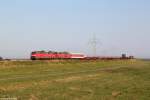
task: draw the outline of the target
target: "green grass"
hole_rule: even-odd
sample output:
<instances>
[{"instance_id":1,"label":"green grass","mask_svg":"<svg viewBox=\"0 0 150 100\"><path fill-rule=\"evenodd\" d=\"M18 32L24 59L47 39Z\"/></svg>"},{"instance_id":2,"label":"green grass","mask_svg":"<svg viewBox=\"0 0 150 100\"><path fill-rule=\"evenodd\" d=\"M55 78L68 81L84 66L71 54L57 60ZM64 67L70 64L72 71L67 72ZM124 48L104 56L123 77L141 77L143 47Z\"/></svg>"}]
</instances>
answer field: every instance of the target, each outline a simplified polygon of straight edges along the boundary
<instances>
[{"instance_id":1,"label":"green grass","mask_svg":"<svg viewBox=\"0 0 150 100\"><path fill-rule=\"evenodd\" d=\"M11 98L15 97L19 100L149 100L150 98L150 61L130 60L125 60L123 61L93 61L95 62L90 61L86 62L74 61L63 61L59 62L39 61L6 61L0 62L0 98Z\"/></svg>"}]
</instances>

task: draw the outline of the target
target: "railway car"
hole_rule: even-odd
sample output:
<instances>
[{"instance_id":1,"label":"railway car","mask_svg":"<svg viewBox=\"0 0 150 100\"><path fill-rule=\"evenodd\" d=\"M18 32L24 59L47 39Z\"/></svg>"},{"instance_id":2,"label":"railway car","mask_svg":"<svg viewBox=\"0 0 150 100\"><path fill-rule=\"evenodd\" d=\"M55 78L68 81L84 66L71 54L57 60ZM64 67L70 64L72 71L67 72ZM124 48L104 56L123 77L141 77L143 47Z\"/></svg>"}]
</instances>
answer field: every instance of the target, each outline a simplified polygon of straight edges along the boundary
<instances>
[{"instance_id":1,"label":"railway car","mask_svg":"<svg viewBox=\"0 0 150 100\"><path fill-rule=\"evenodd\" d=\"M83 54L72 53L66 52L57 52L51 51L47 52L43 51L35 51L31 53L31 60L45 60L60 59L81 59L85 58L85 55Z\"/></svg>"}]
</instances>

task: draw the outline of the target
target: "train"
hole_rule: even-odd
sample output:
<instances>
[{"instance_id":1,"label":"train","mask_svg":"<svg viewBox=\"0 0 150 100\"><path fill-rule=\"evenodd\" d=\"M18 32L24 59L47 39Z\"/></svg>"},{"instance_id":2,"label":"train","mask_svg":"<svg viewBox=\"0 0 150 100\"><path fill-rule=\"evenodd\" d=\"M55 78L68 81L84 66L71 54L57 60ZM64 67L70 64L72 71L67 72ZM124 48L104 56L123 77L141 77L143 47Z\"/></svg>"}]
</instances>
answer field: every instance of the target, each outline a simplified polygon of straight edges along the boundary
<instances>
[{"instance_id":1,"label":"train","mask_svg":"<svg viewBox=\"0 0 150 100\"><path fill-rule=\"evenodd\" d=\"M75 53L63 52L49 51L48 52L44 51L35 51L31 52L31 60L50 60L61 59L65 59L65 60L69 59L73 59L88 60L110 60L125 59L134 59L134 56L131 56L127 57L126 54L122 54L122 56L120 57L115 57L111 56L107 57L109 56L105 57L100 56L98 57L91 57L90 55L90 57L80 53Z\"/></svg>"},{"instance_id":2,"label":"train","mask_svg":"<svg viewBox=\"0 0 150 100\"><path fill-rule=\"evenodd\" d=\"M35 51L31 53L31 60L45 60L60 59L84 59L86 56L83 54L79 53L75 53L63 52L49 51L48 52L44 51Z\"/></svg>"}]
</instances>

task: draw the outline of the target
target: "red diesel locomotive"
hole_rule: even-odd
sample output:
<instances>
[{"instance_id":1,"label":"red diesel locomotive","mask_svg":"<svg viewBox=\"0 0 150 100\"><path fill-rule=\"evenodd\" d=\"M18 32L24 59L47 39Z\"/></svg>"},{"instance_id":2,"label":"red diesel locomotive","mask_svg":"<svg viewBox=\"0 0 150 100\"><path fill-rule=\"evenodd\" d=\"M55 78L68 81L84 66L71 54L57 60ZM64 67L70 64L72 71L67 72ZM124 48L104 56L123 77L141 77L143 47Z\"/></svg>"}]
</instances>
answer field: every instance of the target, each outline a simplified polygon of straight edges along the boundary
<instances>
[{"instance_id":1,"label":"red diesel locomotive","mask_svg":"<svg viewBox=\"0 0 150 100\"><path fill-rule=\"evenodd\" d=\"M55 52L51 51L47 52L43 51L35 51L31 53L31 60L44 60L59 59L84 59L85 57L85 55L81 54L76 54L78 53L74 54L66 52Z\"/></svg>"}]
</instances>

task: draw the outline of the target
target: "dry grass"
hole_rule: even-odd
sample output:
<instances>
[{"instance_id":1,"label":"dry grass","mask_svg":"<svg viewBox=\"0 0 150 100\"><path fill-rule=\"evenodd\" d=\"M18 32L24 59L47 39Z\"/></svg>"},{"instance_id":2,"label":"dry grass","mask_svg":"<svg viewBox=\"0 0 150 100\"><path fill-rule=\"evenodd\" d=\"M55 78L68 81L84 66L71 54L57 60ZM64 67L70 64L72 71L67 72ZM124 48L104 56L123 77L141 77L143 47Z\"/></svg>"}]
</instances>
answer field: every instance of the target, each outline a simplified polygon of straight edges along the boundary
<instances>
[{"instance_id":1,"label":"dry grass","mask_svg":"<svg viewBox=\"0 0 150 100\"><path fill-rule=\"evenodd\" d=\"M0 81L0 97L16 97L20 100L148 100L150 96L149 92L150 92L150 61L117 61L85 62L74 61L70 62L63 62L59 63L55 62L41 61L31 62L25 61L27 62L0 62L0 75L0 79L6 79ZM24 78L17 78L19 74Z\"/></svg>"}]
</instances>

